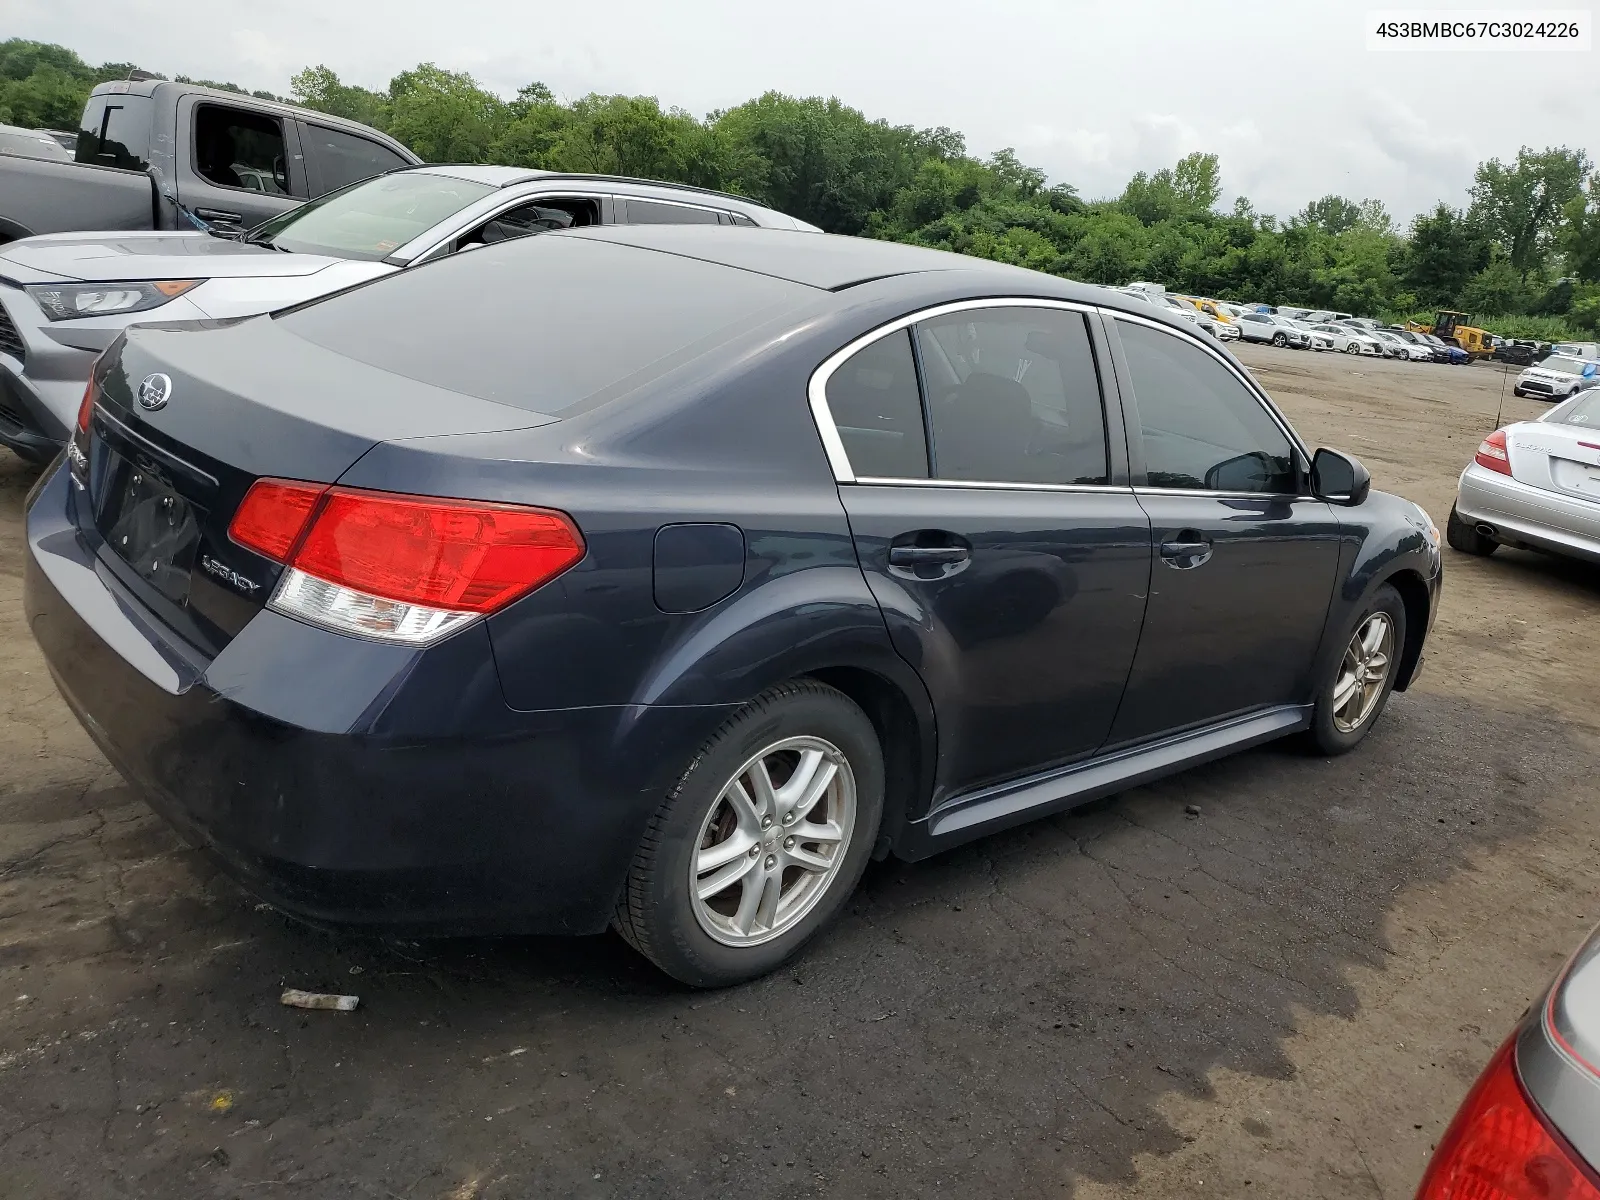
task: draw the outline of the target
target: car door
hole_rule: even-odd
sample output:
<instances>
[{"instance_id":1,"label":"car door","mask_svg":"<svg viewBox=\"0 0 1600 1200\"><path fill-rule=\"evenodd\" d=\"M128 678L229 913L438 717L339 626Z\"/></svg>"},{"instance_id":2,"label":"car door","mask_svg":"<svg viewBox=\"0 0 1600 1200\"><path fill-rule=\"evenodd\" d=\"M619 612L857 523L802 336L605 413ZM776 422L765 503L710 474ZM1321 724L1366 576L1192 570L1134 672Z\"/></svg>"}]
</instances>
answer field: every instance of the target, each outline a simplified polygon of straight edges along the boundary
<instances>
[{"instance_id":1,"label":"car door","mask_svg":"<svg viewBox=\"0 0 1600 1200\"><path fill-rule=\"evenodd\" d=\"M178 154L180 178L179 199L184 207L203 222L225 228L249 229L300 204L309 195L296 125L273 112L214 101L207 97L186 97L180 101L180 129L186 133L187 152Z\"/></svg>"},{"instance_id":2,"label":"car door","mask_svg":"<svg viewBox=\"0 0 1600 1200\"><path fill-rule=\"evenodd\" d=\"M1272 333L1270 318L1258 313L1244 313L1239 319L1242 338L1249 340L1269 341Z\"/></svg>"},{"instance_id":3,"label":"car door","mask_svg":"<svg viewBox=\"0 0 1600 1200\"><path fill-rule=\"evenodd\" d=\"M936 798L1028 774L1092 753L1108 734L1136 646L1151 566L1149 523L1127 481L1119 408L1103 400L1100 380L1110 380L1103 330L1090 310L1061 303L1016 300L967 302L906 319L835 356L813 382L812 402L831 449L861 566L885 614L896 649L920 672L936 709L940 752Z\"/></svg>"},{"instance_id":4,"label":"car door","mask_svg":"<svg viewBox=\"0 0 1600 1200\"><path fill-rule=\"evenodd\" d=\"M1192 337L1128 315L1109 322L1129 433L1130 470L1138 500L1149 517L1156 551L1139 648L1108 743L1127 744L1273 706L1304 703L1337 574L1340 525L1329 505L1307 495L1308 460L1268 402L1226 358Z\"/></svg>"}]
</instances>

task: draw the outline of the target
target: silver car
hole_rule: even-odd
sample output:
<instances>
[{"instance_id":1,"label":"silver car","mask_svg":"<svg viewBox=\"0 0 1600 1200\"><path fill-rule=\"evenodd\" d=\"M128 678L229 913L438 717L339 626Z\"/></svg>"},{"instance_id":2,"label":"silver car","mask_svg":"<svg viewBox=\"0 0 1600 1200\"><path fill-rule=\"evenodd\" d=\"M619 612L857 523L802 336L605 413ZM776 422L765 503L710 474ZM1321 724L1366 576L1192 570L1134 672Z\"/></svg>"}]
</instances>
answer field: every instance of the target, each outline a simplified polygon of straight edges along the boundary
<instances>
[{"instance_id":1,"label":"silver car","mask_svg":"<svg viewBox=\"0 0 1600 1200\"><path fill-rule=\"evenodd\" d=\"M235 318L275 310L483 244L564 228L608 224L702 224L812 230L816 227L740 197L669 184L483 165L412 167L362 181L279 215L243 235L227 231L66 233L25 238L0 247L0 443L35 461L47 460L61 448L74 424L92 362L126 326L139 323Z\"/></svg>"},{"instance_id":2,"label":"silver car","mask_svg":"<svg viewBox=\"0 0 1600 1200\"><path fill-rule=\"evenodd\" d=\"M1560 401L1600 384L1600 368L1596 362L1554 353L1541 362L1525 368L1519 375L1513 387L1514 396Z\"/></svg>"},{"instance_id":3,"label":"silver car","mask_svg":"<svg viewBox=\"0 0 1600 1200\"><path fill-rule=\"evenodd\" d=\"M1500 544L1535 549L1600 562L1600 390L1592 390L1558 405L1534 421L1516 423L1488 435L1460 477L1458 495L1447 522L1447 540L1454 549L1474 555L1490 555Z\"/></svg>"},{"instance_id":4,"label":"silver car","mask_svg":"<svg viewBox=\"0 0 1600 1200\"><path fill-rule=\"evenodd\" d=\"M1240 336L1247 341L1269 342L1279 347L1310 348L1312 335L1289 318L1274 314L1244 312L1239 319Z\"/></svg>"}]
</instances>

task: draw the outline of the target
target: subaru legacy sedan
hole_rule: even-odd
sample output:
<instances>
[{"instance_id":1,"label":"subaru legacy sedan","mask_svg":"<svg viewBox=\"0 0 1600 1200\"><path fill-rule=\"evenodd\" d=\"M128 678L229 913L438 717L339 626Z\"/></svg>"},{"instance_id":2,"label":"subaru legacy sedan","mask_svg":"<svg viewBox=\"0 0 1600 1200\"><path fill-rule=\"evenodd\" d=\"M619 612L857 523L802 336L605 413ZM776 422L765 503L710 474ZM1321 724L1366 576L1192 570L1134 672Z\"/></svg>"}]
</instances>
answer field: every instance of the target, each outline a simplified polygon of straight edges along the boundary
<instances>
[{"instance_id":1,"label":"subaru legacy sedan","mask_svg":"<svg viewBox=\"0 0 1600 1200\"><path fill-rule=\"evenodd\" d=\"M577 229L487 246L292 309L228 323L129 329L101 360L85 393L68 453L37 485L27 512L26 615L63 694L92 737L151 804L255 892L300 918L448 932L598 932L610 925L669 974L694 986L726 985L776 968L838 914L871 857L915 858L1290 733L1326 755L1353 749L1418 672L1441 581L1437 530L1416 504L1376 491L1355 459L1304 444L1247 372L1208 335L1131 297L1011 267L909 246L791 231L660 226Z\"/></svg>"}]
</instances>

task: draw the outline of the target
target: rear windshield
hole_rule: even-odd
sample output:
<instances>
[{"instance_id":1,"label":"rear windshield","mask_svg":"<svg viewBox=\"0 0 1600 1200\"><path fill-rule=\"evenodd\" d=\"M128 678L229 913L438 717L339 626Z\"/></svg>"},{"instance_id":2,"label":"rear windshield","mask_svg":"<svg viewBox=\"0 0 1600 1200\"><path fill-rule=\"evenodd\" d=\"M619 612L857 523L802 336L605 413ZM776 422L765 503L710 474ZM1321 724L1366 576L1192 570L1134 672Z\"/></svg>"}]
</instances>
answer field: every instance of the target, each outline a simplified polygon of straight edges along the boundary
<instances>
[{"instance_id":1,"label":"rear windshield","mask_svg":"<svg viewBox=\"0 0 1600 1200\"><path fill-rule=\"evenodd\" d=\"M487 184L420 171L398 173L361 182L313 201L263 223L253 231L250 238L285 250L378 262L441 221L496 190Z\"/></svg>"},{"instance_id":2,"label":"rear windshield","mask_svg":"<svg viewBox=\"0 0 1600 1200\"><path fill-rule=\"evenodd\" d=\"M71 157L58 141L48 135L0 130L0 154L24 157L67 160Z\"/></svg>"},{"instance_id":3,"label":"rear windshield","mask_svg":"<svg viewBox=\"0 0 1600 1200\"><path fill-rule=\"evenodd\" d=\"M578 234L555 232L467 251L277 315L275 319L295 335L341 355L432 386L548 415L597 406L707 353L819 294L805 285L669 254L590 239Z\"/></svg>"},{"instance_id":4,"label":"rear windshield","mask_svg":"<svg viewBox=\"0 0 1600 1200\"><path fill-rule=\"evenodd\" d=\"M1600 389L1593 389L1579 397L1547 413L1542 419L1556 423L1576 425L1594 428L1600 426Z\"/></svg>"},{"instance_id":5,"label":"rear windshield","mask_svg":"<svg viewBox=\"0 0 1600 1200\"><path fill-rule=\"evenodd\" d=\"M153 103L150 97L114 93L90 97L85 107L75 148L75 159L79 162L143 171L148 166Z\"/></svg>"}]
</instances>

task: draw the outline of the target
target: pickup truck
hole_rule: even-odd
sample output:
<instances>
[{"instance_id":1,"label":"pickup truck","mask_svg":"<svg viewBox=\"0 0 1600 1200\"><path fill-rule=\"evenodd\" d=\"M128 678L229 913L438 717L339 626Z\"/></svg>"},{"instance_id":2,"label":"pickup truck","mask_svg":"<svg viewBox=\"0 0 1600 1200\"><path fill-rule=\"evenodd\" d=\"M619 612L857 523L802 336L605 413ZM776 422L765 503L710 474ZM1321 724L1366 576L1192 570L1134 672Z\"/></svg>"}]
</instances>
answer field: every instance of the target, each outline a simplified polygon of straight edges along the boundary
<instances>
[{"instance_id":1,"label":"pickup truck","mask_svg":"<svg viewBox=\"0 0 1600 1200\"><path fill-rule=\"evenodd\" d=\"M0 243L39 234L79 231L179 230L190 229L247 230L304 202L359 180L421 161L399 142L359 123L231 92L159 80L134 78L97 85L85 105L72 162L0 155Z\"/></svg>"}]
</instances>

